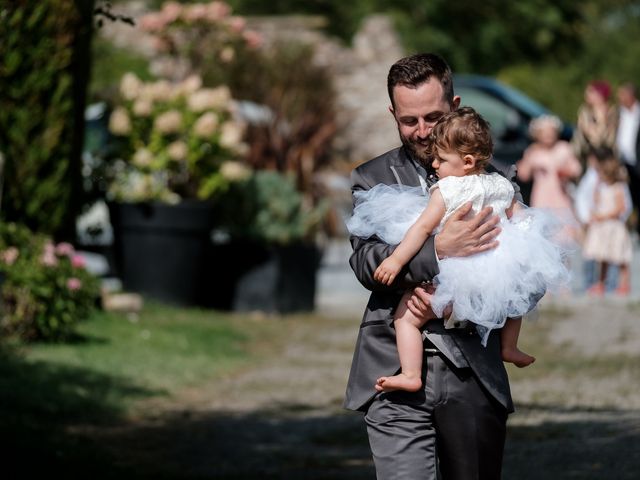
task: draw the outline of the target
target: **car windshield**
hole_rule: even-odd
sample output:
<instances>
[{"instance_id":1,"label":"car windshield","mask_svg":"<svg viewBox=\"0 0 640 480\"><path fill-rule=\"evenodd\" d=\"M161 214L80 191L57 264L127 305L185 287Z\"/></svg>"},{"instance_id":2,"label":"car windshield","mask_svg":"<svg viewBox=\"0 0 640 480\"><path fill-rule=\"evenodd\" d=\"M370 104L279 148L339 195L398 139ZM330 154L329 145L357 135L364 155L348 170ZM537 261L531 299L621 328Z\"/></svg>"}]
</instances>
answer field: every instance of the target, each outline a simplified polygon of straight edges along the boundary
<instances>
[{"instance_id":1,"label":"car windshield","mask_svg":"<svg viewBox=\"0 0 640 480\"><path fill-rule=\"evenodd\" d=\"M516 90L508 86L501 84L500 86L505 100L517 108L528 113L533 117L539 116L548 112L548 110L535 101Z\"/></svg>"}]
</instances>

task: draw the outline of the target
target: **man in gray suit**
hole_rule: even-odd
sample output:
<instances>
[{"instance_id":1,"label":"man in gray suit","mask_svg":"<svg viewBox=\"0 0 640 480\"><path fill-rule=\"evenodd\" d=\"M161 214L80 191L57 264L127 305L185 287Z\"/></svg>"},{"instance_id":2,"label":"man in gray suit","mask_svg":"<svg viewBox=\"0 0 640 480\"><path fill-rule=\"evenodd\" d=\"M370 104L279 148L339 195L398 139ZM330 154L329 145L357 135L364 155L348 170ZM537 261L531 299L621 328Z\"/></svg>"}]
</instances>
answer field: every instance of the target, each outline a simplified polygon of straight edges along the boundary
<instances>
[{"instance_id":1,"label":"man in gray suit","mask_svg":"<svg viewBox=\"0 0 640 480\"><path fill-rule=\"evenodd\" d=\"M507 417L513 408L507 375L501 358L499 334L492 334L485 349L473 328L444 329L443 319L436 319L429 306L430 281L438 272L438 259L450 256L466 256L495 248L499 231L496 218L488 207L474 217L467 217L470 207L468 203L451 217L440 233L428 239L422 249L404 269L392 286L385 286L372 279L375 269L393 248L374 237L367 239L351 236L353 251L350 264L360 282L372 292L360 328L346 393L345 408L363 411L378 479L427 480L435 479L438 471L445 480L491 480L500 478ZM426 151L427 138L436 121L445 113L457 108L461 99L454 95L450 68L442 58L433 54L419 54L399 60L391 67L388 77L388 90L391 101L390 110L396 120L402 145L356 168L352 174L352 191L366 190L379 183L422 186L425 191L437 180ZM411 300L399 308L408 308L416 315L428 319L424 333L423 389L414 393L400 391L377 393L374 387L377 377L396 374L400 369L392 318L406 289L414 289Z\"/></svg>"}]
</instances>

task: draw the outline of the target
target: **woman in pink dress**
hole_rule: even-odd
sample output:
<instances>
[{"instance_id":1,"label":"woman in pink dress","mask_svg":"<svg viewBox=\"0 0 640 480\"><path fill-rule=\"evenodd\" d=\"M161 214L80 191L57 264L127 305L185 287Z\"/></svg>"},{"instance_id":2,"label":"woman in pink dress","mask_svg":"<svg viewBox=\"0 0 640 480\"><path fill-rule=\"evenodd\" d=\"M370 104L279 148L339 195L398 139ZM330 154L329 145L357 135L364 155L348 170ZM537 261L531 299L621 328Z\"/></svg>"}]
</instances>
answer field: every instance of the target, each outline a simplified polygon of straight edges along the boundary
<instances>
[{"instance_id":1,"label":"woman in pink dress","mask_svg":"<svg viewBox=\"0 0 640 480\"><path fill-rule=\"evenodd\" d=\"M525 151L523 157L517 164L517 174L519 179L523 181L533 181L530 203L532 207L551 209L562 220L571 223L575 223L572 206L572 200L567 191L567 187L570 181L580 176L582 168L569 142L559 139L559 134L562 124L556 116L544 115L533 120L530 125L530 133L534 141Z\"/></svg>"}]
</instances>

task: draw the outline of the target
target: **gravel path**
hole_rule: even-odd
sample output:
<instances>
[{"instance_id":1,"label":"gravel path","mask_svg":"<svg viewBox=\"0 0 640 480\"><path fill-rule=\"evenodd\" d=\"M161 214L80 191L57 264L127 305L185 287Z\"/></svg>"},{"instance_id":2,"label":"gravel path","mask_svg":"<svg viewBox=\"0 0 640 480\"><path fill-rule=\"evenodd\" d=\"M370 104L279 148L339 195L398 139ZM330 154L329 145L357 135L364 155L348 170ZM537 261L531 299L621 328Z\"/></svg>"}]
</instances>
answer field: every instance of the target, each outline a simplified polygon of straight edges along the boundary
<instances>
[{"instance_id":1,"label":"gravel path","mask_svg":"<svg viewBox=\"0 0 640 480\"><path fill-rule=\"evenodd\" d=\"M323 316L280 319L270 318L264 321L282 322L283 339L276 348L272 344L261 362L211 385L205 385L168 403L150 405L149 412L125 425L99 432L111 447L118 466L153 478L278 479L375 479L361 415L344 411L341 406L359 320L366 296L337 256L324 267L319 302ZM523 343L539 360L529 369L509 369L517 412L510 417L503 478L523 480L561 479L636 479L640 470L640 360L640 304L607 298L596 300L569 297L545 301L539 318L524 325ZM341 293L331 302L331 288Z\"/></svg>"}]
</instances>

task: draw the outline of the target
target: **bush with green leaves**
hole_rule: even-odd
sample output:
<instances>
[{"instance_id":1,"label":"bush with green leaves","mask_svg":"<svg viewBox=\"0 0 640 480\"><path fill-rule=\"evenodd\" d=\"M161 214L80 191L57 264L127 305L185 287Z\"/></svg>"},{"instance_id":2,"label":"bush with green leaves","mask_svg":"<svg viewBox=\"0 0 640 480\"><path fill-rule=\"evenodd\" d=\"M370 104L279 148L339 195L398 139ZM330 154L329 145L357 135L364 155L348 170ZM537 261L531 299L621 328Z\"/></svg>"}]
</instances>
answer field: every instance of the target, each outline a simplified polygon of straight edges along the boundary
<instances>
[{"instance_id":1,"label":"bush with green leaves","mask_svg":"<svg viewBox=\"0 0 640 480\"><path fill-rule=\"evenodd\" d=\"M293 176L282 174L276 171L258 170L251 177L233 184L218 204L219 227L234 238L251 240L265 244L288 245L298 243L312 243L319 230L327 209L326 201L314 206L309 205L301 192L297 190Z\"/></svg>"},{"instance_id":2,"label":"bush with green leaves","mask_svg":"<svg viewBox=\"0 0 640 480\"><path fill-rule=\"evenodd\" d=\"M36 2L21 0L13 2L2 2L0 9L0 134L0 150L5 158L2 215L6 220L21 222L38 231L56 233L73 225L79 208L80 154L82 127L82 109L84 90L79 83L79 47L92 27L86 11L90 3L71 0L44 0Z\"/></svg>"},{"instance_id":3,"label":"bush with green leaves","mask_svg":"<svg viewBox=\"0 0 640 480\"><path fill-rule=\"evenodd\" d=\"M99 293L98 279L86 270L84 258L77 254L72 245L65 243L55 244L48 236L35 234L25 227L14 223L0 223L0 273L2 280L0 287L1 310L0 315L0 330L3 336L16 335L26 340L64 340L71 335L76 324L89 316L95 306Z\"/></svg>"}]
</instances>

